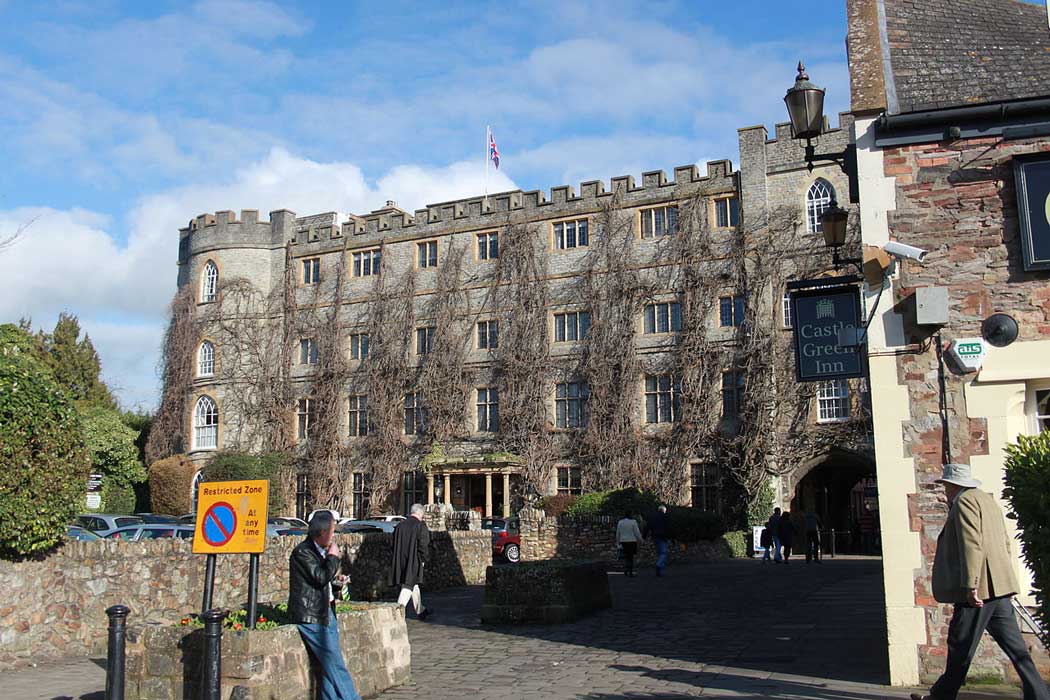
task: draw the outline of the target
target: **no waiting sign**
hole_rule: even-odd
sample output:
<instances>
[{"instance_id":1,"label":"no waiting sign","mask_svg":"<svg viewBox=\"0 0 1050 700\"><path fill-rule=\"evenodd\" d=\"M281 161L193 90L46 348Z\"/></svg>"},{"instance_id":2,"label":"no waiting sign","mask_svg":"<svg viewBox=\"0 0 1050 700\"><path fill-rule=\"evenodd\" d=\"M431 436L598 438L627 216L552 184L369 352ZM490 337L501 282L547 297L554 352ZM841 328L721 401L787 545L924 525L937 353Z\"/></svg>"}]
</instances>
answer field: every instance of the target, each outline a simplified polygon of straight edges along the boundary
<instances>
[{"instance_id":1,"label":"no waiting sign","mask_svg":"<svg viewBox=\"0 0 1050 700\"><path fill-rule=\"evenodd\" d=\"M197 554L240 553L263 553L265 545L269 481L265 480L202 482L199 487L193 552Z\"/></svg>"}]
</instances>

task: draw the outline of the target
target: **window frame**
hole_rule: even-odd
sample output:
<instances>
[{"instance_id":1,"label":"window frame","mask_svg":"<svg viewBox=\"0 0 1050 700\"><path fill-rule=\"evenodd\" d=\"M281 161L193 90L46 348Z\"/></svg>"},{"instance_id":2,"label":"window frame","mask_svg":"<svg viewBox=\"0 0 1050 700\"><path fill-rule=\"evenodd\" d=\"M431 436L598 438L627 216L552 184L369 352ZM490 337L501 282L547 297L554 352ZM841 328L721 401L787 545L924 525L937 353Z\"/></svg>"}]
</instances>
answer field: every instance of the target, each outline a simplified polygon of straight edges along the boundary
<instances>
[{"instance_id":1,"label":"window frame","mask_svg":"<svg viewBox=\"0 0 1050 700\"><path fill-rule=\"evenodd\" d=\"M405 394L403 399L404 417L404 421L403 430L405 435L422 435L426 433L428 418L428 413L423 398L422 392L418 391L414 391Z\"/></svg>"},{"instance_id":2,"label":"window frame","mask_svg":"<svg viewBox=\"0 0 1050 700\"><path fill-rule=\"evenodd\" d=\"M217 401L208 394L200 395L194 405L193 420L193 437L192 446L194 450L218 450L219 414ZM202 414L204 419L201 423Z\"/></svg>"},{"instance_id":3,"label":"window frame","mask_svg":"<svg viewBox=\"0 0 1050 700\"><path fill-rule=\"evenodd\" d=\"M849 420L851 411L850 400L850 389L849 382L845 379L829 379L817 383L815 397L817 404L817 424L839 423Z\"/></svg>"},{"instance_id":4,"label":"window frame","mask_svg":"<svg viewBox=\"0 0 1050 700\"><path fill-rule=\"evenodd\" d=\"M475 343L478 350L494 350L499 348L499 319L483 319L476 323ZM484 331L482 327L484 323Z\"/></svg>"},{"instance_id":5,"label":"window frame","mask_svg":"<svg viewBox=\"0 0 1050 700\"><path fill-rule=\"evenodd\" d=\"M198 347L196 373L196 378L211 378L215 376L216 362L216 356L214 343L206 339L201 341ZM202 369L207 361L210 370L206 371ZM206 348L210 356L206 361L204 355Z\"/></svg>"},{"instance_id":6,"label":"window frame","mask_svg":"<svg viewBox=\"0 0 1050 700\"><path fill-rule=\"evenodd\" d=\"M370 508L371 484L371 477L363 472L352 472L352 515L354 519L363 519L367 518Z\"/></svg>"},{"instance_id":7,"label":"window frame","mask_svg":"<svg viewBox=\"0 0 1050 700\"><path fill-rule=\"evenodd\" d=\"M717 196L712 199L712 225L715 229L726 230L735 229L739 227L740 223L740 212L739 197L735 193ZM723 205L725 208L725 224L721 223L723 219Z\"/></svg>"},{"instance_id":8,"label":"window frame","mask_svg":"<svg viewBox=\"0 0 1050 700\"><path fill-rule=\"evenodd\" d=\"M555 343L573 343L583 341L588 334L591 326L591 313L589 309L578 309L574 310L558 311L553 313L553 320L554 330L552 334ZM577 337L569 338L569 316L574 316L573 332ZM563 337L559 340L559 316L563 317L561 321L561 333ZM586 316L586 323L581 323L581 318Z\"/></svg>"},{"instance_id":9,"label":"window frame","mask_svg":"<svg viewBox=\"0 0 1050 700\"><path fill-rule=\"evenodd\" d=\"M721 419L726 420L738 420L746 391L746 377L743 371L738 369L729 369L722 372L721 384L722 398L722 412ZM735 377L734 384L726 384L729 376ZM727 411L727 407L732 407L731 411Z\"/></svg>"},{"instance_id":10,"label":"window frame","mask_svg":"<svg viewBox=\"0 0 1050 700\"><path fill-rule=\"evenodd\" d=\"M490 262L499 258L500 237L498 231L487 231L475 233L475 259L480 262Z\"/></svg>"},{"instance_id":11,"label":"window frame","mask_svg":"<svg viewBox=\"0 0 1050 700\"><path fill-rule=\"evenodd\" d=\"M381 274L382 262L382 247L375 247L359 250L351 251L351 275L355 278L359 278L377 276ZM367 272L366 269L366 255L367 257Z\"/></svg>"},{"instance_id":12,"label":"window frame","mask_svg":"<svg viewBox=\"0 0 1050 700\"><path fill-rule=\"evenodd\" d=\"M311 423L316 422L316 411L315 400L311 397L303 397L296 400L296 442L303 442L308 440L311 427Z\"/></svg>"},{"instance_id":13,"label":"window frame","mask_svg":"<svg viewBox=\"0 0 1050 700\"><path fill-rule=\"evenodd\" d=\"M416 265L417 269L432 269L437 268L439 260L438 239L430 239L416 242Z\"/></svg>"},{"instance_id":14,"label":"window frame","mask_svg":"<svg viewBox=\"0 0 1050 700\"><path fill-rule=\"evenodd\" d=\"M589 384L586 380L581 379L572 381L559 382L555 383L555 428L563 430L573 430L586 428L589 422ZM575 387L573 396L569 387ZM575 405L575 415L572 409Z\"/></svg>"},{"instance_id":15,"label":"window frame","mask_svg":"<svg viewBox=\"0 0 1050 700\"><path fill-rule=\"evenodd\" d=\"M498 387L490 386L476 387L476 432L495 433L499 432L499 392Z\"/></svg>"},{"instance_id":16,"label":"window frame","mask_svg":"<svg viewBox=\"0 0 1050 700\"><path fill-rule=\"evenodd\" d=\"M219 274L218 267L214 260L207 260L201 273L201 283L199 299L199 303L214 303L217 299L218 280Z\"/></svg>"},{"instance_id":17,"label":"window frame","mask_svg":"<svg viewBox=\"0 0 1050 700\"><path fill-rule=\"evenodd\" d=\"M822 177L818 177L813 180L806 192L804 209L806 217L806 232L815 235L822 235L823 231L820 217L830 206L831 201L836 199L836 190L830 182ZM823 195L819 195L821 190L825 191Z\"/></svg>"},{"instance_id":18,"label":"window frame","mask_svg":"<svg viewBox=\"0 0 1050 700\"><path fill-rule=\"evenodd\" d=\"M320 273L320 269L321 257L302 258L302 268L301 283L305 286L311 286L319 284L321 280Z\"/></svg>"},{"instance_id":19,"label":"window frame","mask_svg":"<svg viewBox=\"0 0 1050 700\"><path fill-rule=\"evenodd\" d=\"M590 235L590 216L574 217L551 222L551 249L555 251L565 251L589 247ZM573 224L573 245L568 245L567 224ZM580 227L581 222L583 226L583 231L581 236ZM561 231L559 239L559 227L561 227Z\"/></svg>"},{"instance_id":20,"label":"window frame","mask_svg":"<svg viewBox=\"0 0 1050 700\"><path fill-rule=\"evenodd\" d=\"M348 356L350 360L357 361L362 361L368 358L370 334L366 331L349 334Z\"/></svg>"},{"instance_id":21,"label":"window frame","mask_svg":"<svg viewBox=\"0 0 1050 700\"><path fill-rule=\"evenodd\" d=\"M665 335L681 332L682 320L680 301L668 301L664 302L654 302L643 307L643 335ZM662 324L665 329L660 329Z\"/></svg>"},{"instance_id":22,"label":"window frame","mask_svg":"<svg viewBox=\"0 0 1050 700\"><path fill-rule=\"evenodd\" d=\"M557 495L570 495L577 496L582 495L582 471L581 467L572 465L558 465L556 468L556 480L555 487Z\"/></svg>"},{"instance_id":23,"label":"window frame","mask_svg":"<svg viewBox=\"0 0 1050 700\"><path fill-rule=\"evenodd\" d=\"M369 417L368 396L364 394L352 394L348 396L347 406L348 422L348 438L366 437L370 432L371 426Z\"/></svg>"},{"instance_id":24,"label":"window frame","mask_svg":"<svg viewBox=\"0 0 1050 700\"><path fill-rule=\"evenodd\" d=\"M425 356L430 354L433 350L434 337L436 333L436 326L420 326L415 328L415 352L416 356Z\"/></svg>"},{"instance_id":25,"label":"window frame","mask_svg":"<svg viewBox=\"0 0 1050 700\"><path fill-rule=\"evenodd\" d=\"M1030 384L1028 392L1029 397L1029 403L1026 411L1029 421L1031 434L1037 435L1046 430L1050 430L1050 382L1043 381ZM1040 413L1039 398L1044 398L1047 402L1046 413Z\"/></svg>"},{"instance_id":26,"label":"window frame","mask_svg":"<svg viewBox=\"0 0 1050 700\"><path fill-rule=\"evenodd\" d=\"M781 328L789 329L793 327L793 318L791 314L791 295L789 291L785 291L781 299Z\"/></svg>"},{"instance_id":27,"label":"window frame","mask_svg":"<svg viewBox=\"0 0 1050 700\"><path fill-rule=\"evenodd\" d=\"M681 378L669 373L647 374L643 376L644 417L646 425L662 425L680 422L682 410L681 406L682 386ZM666 413L668 419L663 419Z\"/></svg>"},{"instance_id":28,"label":"window frame","mask_svg":"<svg viewBox=\"0 0 1050 700\"><path fill-rule=\"evenodd\" d=\"M643 240L655 240L677 234L679 221L679 205L675 203L668 203L644 208L639 210L639 237Z\"/></svg>"},{"instance_id":29,"label":"window frame","mask_svg":"<svg viewBox=\"0 0 1050 700\"><path fill-rule=\"evenodd\" d=\"M304 366L310 366L317 365L319 360L319 346L315 338L301 338L299 346L299 365Z\"/></svg>"},{"instance_id":30,"label":"window frame","mask_svg":"<svg viewBox=\"0 0 1050 700\"><path fill-rule=\"evenodd\" d=\"M702 511L716 513L720 512L721 507L722 475L720 466L717 462L699 461L690 461L689 469L690 508L698 508ZM712 499L714 508L710 509L707 507ZM697 498L699 493L700 504L698 507Z\"/></svg>"},{"instance_id":31,"label":"window frame","mask_svg":"<svg viewBox=\"0 0 1050 700\"><path fill-rule=\"evenodd\" d=\"M733 294L719 296L719 328L736 328L744 325L744 318L746 310L746 296L741 294ZM729 323L725 323L728 316Z\"/></svg>"}]
</instances>

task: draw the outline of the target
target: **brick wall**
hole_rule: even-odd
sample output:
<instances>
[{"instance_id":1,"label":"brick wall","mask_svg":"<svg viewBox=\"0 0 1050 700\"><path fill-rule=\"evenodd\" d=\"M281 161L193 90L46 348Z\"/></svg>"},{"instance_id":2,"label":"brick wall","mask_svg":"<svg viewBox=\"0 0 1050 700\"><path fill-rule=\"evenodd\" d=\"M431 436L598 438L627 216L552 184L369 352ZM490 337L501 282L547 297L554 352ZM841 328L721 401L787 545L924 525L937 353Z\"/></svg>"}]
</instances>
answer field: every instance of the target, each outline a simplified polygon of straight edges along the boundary
<instances>
[{"instance_id":1,"label":"brick wall","mask_svg":"<svg viewBox=\"0 0 1050 700\"><path fill-rule=\"evenodd\" d=\"M69 542L42 560L0 563L0 590L5 595L0 605L0 669L24 663L104 651L107 620L104 610L117 602L131 607L130 624L153 620L176 620L187 613L200 611L205 557L191 554L191 543L177 538L139 542L105 541ZM475 532L433 532L434 559L428 567L424 587L430 590L484 582L486 568L492 563L490 534ZM385 578L389 569L391 534L337 536L344 549L344 569L350 573L354 599L373 599L387 594ZM288 557L300 538L284 537L268 541L266 551L260 558L259 600L281 602L287 599ZM248 555L218 556L214 607L243 607L247 596Z\"/></svg>"},{"instance_id":2,"label":"brick wall","mask_svg":"<svg viewBox=\"0 0 1050 700\"><path fill-rule=\"evenodd\" d=\"M916 286L943 286L949 289L950 323L942 329L944 347L954 338L980 335L981 320L996 312L1010 313L1020 324L1020 341L1050 339L1050 274L1023 271L1012 160L1015 155L1050 150L1050 144L1029 140L1008 141L992 138L908 146L884 150L884 172L896 180L896 210L889 214L890 233L896 240L931 251L924 265L904 263L894 295L899 309L904 309ZM915 603L924 608L928 639L920 648L920 674L927 680L938 675L944 667L946 631L952 608L934 602L929 581L938 536L947 513L943 492L933 481L941 475L943 431L939 410L938 362L934 350L924 345L916 354L902 354L897 358L898 382L907 387L913 419L903 425L904 453L914 459L916 484L908 502L912 531L919 533L922 562L914 577ZM946 382L950 453L955 462L969 462L973 456L988 454L988 427L985 420L968 416L965 387L970 378L955 371L949 360ZM1001 674L1005 660L987 638L978 652L973 673ZM937 342L911 326L904 320L914 343ZM999 484L985 484L986 491L998 491Z\"/></svg>"}]
</instances>

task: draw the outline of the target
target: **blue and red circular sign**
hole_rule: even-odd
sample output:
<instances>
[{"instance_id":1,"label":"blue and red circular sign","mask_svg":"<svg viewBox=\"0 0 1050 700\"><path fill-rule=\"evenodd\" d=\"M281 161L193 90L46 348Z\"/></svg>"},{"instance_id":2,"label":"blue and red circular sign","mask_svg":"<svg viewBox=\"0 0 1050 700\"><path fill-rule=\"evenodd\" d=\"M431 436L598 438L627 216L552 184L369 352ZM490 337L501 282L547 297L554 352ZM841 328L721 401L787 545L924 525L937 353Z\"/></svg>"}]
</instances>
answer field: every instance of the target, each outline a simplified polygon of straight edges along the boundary
<instances>
[{"instance_id":1,"label":"blue and red circular sign","mask_svg":"<svg viewBox=\"0 0 1050 700\"><path fill-rule=\"evenodd\" d=\"M235 509L227 502L218 502L209 507L204 515L201 531L203 538L210 546L217 547L225 545L232 539L237 527L237 515Z\"/></svg>"}]
</instances>

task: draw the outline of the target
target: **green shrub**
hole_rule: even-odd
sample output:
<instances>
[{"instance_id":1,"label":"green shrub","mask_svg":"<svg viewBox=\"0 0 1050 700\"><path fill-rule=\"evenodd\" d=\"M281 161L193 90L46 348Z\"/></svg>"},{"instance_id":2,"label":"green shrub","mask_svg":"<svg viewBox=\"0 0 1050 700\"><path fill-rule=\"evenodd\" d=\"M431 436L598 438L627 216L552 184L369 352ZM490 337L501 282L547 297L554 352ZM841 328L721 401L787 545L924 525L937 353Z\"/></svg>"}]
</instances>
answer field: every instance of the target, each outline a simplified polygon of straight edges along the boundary
<instances>
[{"instance_id":1,"label":"green shrub","mask_svg":"<svg viewBox=\"0 0 1050 700\"><path fill-rule=\"evenodd\" d=\"M92 473L101 474L103 487L102 512L121 513L131 513L135 511L136 501L134 487L147 480L147 474L139 458L139 450L135 443L138 434L126 425L121 414L113 410L98 406L91 406L81 409L81 418L86 443L91 456Z\"/></svg>"},{"instance_id":2,"label":"green shrub","mask_svg":"<svg viewBox=\"0 0 1050 700\"><path fill-rule=\"evenodd\" d=\"M79 418L71 400L42 365L24 349L32 343L27 333L10 324L0 325L0 466L0 556L17 557L49 550L62 539L66 526L83 507L90 462Z\"/></svg>"},{"instance_id":3,"label":"green shrub","mask_svg":"<svg viewBox=\"0 0 1050 700\"><path fill-rule=\"evenodd\" d=\"M752 526L765 524L773 512L775 496L774 490L770 482L766 481L761 487L755 498L748 504L747 513L747 525Z\"/></svg>"},{"instance_id":4,"label":"green shrub","mask_svg":"<svg viewBox=\"0 0 1050 700\"><path fill-rule=\"evenodd\" d=\"M629 512L635 515L651 513L661 504L659 500L652 492L643 492L636 488L626 488L617 490L586 493L576 498L575 502L566 508L566 513L575 516L612 516L618 518Z\"/></svg>"},{"instance_id":5,"label":"green shrub","mask_svg":"<svg viewBox=\"0 0 1050 700\"><path fill-rule=\"evenodd\" d=\"M732 558L748 558L750 555L749 542L750 544L750 533L745 531L733 531L725 533L722 537L729 549Z\"/></svg>"},{"instance_id":6,"label":"green shrub","mask_svg":"<svg viewBox=\"0 0 1050 700\"><path fill-rule=\"evenodd\" d=\"M602 510L604 504L610 492L607 491L586 493L576 498L575 502L566 508L565 512L570 515L577 517L596 516L604 514Z\"/></svg>"},{"instance_id":7,"label":"green shrub","mask_svg":"<svg viewBox=\"0 0 1050 700\"><path fill-rule=\"evenodd\" d=\"M695 542L703 540L717 540L725 531L721 518L717 514L689 507L677 506L670 506L668 510L672 532L675 539L681 542Z\"/></svg>"},{"instance_id":8,"label":"green shrub","mask_svg":"<svg viewBox=\"0 0 1050 700\"><path fill-rule=\"evenodd\" d=\"M198 467L183 455L175 455L153 463L149 468L149 480L150 510L157 514L183 515L192 509L193 500L191 491L192 481Z\"/></svg>"},{"instance_id":9,"label":"green shrub","mask_svg":"<svg viewBox=\"0 0 1050 700\"><path fill-rule=\"evenodd\" d=\"M256 480L266 480L270 481L268 506L269 514L277 515L283 511L285 503L281 477L289 462L285 455L274 453L259 455L236 452L221 452L212 457L204 468L204 481Z\"/></svg>"},{"instance_id":10,"label":"green shrub","mask_svg":"<svg viewBox=\"0 0 1050 700\"><path fill-rule=\"evenodd\" d=\"M1010 517L1017 520L1024 557L1033 574L1035 594L1038 605L1037 615L1044 629L1050 627L1050 542L1050 431L1044 431L1034 436L1019 436L1017 444L1009 445L1006 449L1004 497L1009 501L1011 509Z\"/></svg>"},{"instance_id":11,"label":"green shrub","mask_svg":"<svg viewBox=\"0 0 1050 700\"><path fill-rule=\"evenodd\" d=\"M101 494L101 512L116 514L130 514L135 512L136 502L136 493L132 486L123 485L111 480L108 481L104 479Z\"/></svg>"},{"instance_id":12,"label":"green shrub","mask_svg":"<svg viewBox=\"0 0 1050 700\"><path fill-rule=\"evenodd\" d=\"M537 507L549 516L559 516L566 512L576 502L577 497L573 495L563 494L559 494L542 498L537 502Z\"/></svg>"}]
</instances>

